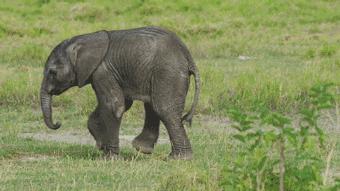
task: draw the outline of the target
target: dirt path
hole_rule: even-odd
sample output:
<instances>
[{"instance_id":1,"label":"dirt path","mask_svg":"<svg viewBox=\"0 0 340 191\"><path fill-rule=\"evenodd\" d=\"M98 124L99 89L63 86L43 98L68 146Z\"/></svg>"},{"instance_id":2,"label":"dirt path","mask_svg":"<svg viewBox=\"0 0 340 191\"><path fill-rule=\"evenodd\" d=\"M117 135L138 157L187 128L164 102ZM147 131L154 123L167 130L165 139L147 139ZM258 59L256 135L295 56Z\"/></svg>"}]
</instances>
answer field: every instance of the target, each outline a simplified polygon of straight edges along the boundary
<instances>
[{"instance_id":1,"label":"dirt path","mask_svg":"<svg viewBox=\"0 0 340 191\"><path fill-rule=\"evenodd\" d=\"M69 131L47 132L31 132L21 133L17 135L21 138L31 138L37 140L44 141L48 141L61 142L73 144L80 144L84 145L88 144L92 145L96 144L93 138L87 131L73 131ZM230 126L231 122L227 118L210 116L206 116L197 116L196 121L194 127L187 127L189 128L193 128L197 131L204 130L202 131L225 132L232 132L233 130ZM329 132L336 133L340 133L340 128L339 119L334 116L325 116L330 119L324 119L322 123L321 123L325 130ZM132 141L137 134L135 135L120 135L120 146L130 146ZM165 144L169 143L167 136L161 136L158 141L158 144ZM165 129L162 125L161 130L161 134L166 135Z\"/></svg>"},{"instance_id":2,"label":"dirt path","mask_svg":"<svg viewBox=\"0 0 340 191\"><path fill-rule=\"evenodd\" d=\"M28 133L21 133L18 135L20 138L24 138L26 139L30 138L36 140L43 141L47 141L60 142L73 144L90 145L95 145L95 141L93 137L89 134L83 134L80 132L62 131L64 132L48 133L44 132ZM135 135L120 135L120 145L123 146L130 146L132 141L135 137ZM159 138L158 140L158 144L164 144L169 143L169 140L164 138Z\"/></svg>"}]
</instances>

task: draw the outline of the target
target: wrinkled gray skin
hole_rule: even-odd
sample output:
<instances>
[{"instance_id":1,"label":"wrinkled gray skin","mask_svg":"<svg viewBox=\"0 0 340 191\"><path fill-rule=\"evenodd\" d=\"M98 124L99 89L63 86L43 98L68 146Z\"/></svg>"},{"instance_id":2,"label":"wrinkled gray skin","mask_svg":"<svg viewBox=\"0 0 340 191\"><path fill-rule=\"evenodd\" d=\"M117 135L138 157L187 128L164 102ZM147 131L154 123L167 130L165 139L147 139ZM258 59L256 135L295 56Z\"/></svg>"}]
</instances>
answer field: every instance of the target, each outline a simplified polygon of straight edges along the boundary
<instances>
[{"instance_id":1,"label":"wrinkled gray skin","mask_svg":"<svg viewBox=\"0 0 340 191\"><path fill-rule=\"evenodd\" d=\"M160 121L164 123L170 138L172 146L170 158L179 159L192 159L192 151L190 143L182 123L184 120L190 122L198 100L199 90L199 73L187 48L175 34L167 30L156 27L146 27L137 29L108 31L103 31L77 36L62 42L54 48L47 60L44 71L44 77L41 87L41 106L46 125L52 129L59 129L60 123L54 124L52 118L52 96L57 95L74 86L82 87L90 83L97 97L98 104L94 112L90 116L88 122L88 129L96 141L98 147L109 157L116 158L119 152L119 129L123 113L130 108L134 100L144 101L145 113L145 122L142 132L133 141L133 146L138 150L144 153L152 153L158 138ZM195 76L195 92L194 101L190 111L182 117L186 97L188 89L190 74Z\"/></svg>"}]
</instances>

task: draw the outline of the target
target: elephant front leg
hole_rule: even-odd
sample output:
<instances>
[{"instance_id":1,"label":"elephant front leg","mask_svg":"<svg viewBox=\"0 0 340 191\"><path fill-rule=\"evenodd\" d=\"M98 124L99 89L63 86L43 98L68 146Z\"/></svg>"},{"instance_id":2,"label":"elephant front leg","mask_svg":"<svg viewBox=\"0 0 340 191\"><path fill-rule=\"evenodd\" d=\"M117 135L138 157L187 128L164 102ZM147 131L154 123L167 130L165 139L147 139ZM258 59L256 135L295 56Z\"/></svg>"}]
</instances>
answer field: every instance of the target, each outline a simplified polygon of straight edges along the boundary
<instances>
[{"instance_id":1,"label":"elephant front leg","mask_svg":"<svg viewBox=\"0 0 340 191\"><path fill-rule=\"evenodd\" d=\"M102 139L103 139L102 143L101 148L106 156L110 158L116 159L119 153L119 130L121 122L121 117L118 118L111 113L105 108L101 108L100 111L100 120L102 123L105 130L102 135Z\"/></svg>"},{"instance_id":2,"label":"elephant front leg","mask_svg":"<svg viewBox=\"0 0 340 191\"><path fill-rule=\"evenodd\" d=\"M147 103L144 104L145 112L145 121L143 129L141 133L133 140L132 144L135 149L145 154L150 154L153 152L154 146L157 141L159 134L159 130L160 120L158 116L154 111L151 105Z\"/></svg>"},{"instance_id":3,"label":"elephant front leg","mask_svg":"<svg viewBox=\"0 0 340 191\"><path fill-rule=\"evenodd\" d=\"M112 159L116 159L118 157L119 151L119 133L120 119L117 119L109 115L108 116L105 108L103 108L97 107L95 111L90 115L88 122L88 128L91 134L94 138L96 142L96 146L105 153L105 157Z\"/></svg>"},{"instance_id":4,"label":"elephant front leg","mask_svg":"<svg viewBox=\"0 0 340 191\"><path fill-rule=\"evenodd\" d=\"M100 147L108 157L117 158L119 151L119 130L122 116L126 109L125 104L125 98L121 88L118 83L111 75L108 71L105 65L101 65L92 75L92 88L94 89L98 103L98 106L96 110L97 117L99 121L100 136L98 136L101 144ZM129 105L129 103L126 104Z\"/></svg>"}]
</instances>

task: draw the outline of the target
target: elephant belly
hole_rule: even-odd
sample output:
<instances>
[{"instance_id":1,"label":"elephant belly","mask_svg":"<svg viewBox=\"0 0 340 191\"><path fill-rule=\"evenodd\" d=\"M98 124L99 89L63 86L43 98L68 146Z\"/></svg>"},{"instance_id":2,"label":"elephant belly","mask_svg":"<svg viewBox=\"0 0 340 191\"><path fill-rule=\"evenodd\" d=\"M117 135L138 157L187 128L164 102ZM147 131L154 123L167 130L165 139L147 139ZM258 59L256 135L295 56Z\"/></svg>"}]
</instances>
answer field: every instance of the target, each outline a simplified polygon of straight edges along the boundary
<instances>
[{"instance_id":1,"label":"elephant belly","mask_svg":"<svg viewBox=\"0 0 340 191\"><path fill-rule=\"evenodd\" d=\"M131 100L138 100L143 102L146 103L150 102L151 98L150 100L150 95L147 95L137 94L129 90L125 91L124 90L125 97Z\"/></svg>"},{"instance_id":2,"label":"elephant belly","mask_svg":"<svg viewBox=\"0 0 340 191\"><path fill-rule=\"evenodd\" d=\"M123 89L124 94L127 99L133 100L137 100L142 101L146 103L150 102L151 100L150 95L142 94L144 93L139 93L129 88L125 89Z\"/></svg>"},{"instance_id":3,"label":"elephant belly","mask_svg":"<svg viewBox=\"0 0 340 191\"><path fill-rule=\"evenodd\" d=\"M137 100L145 102L150 102L151 82L150 84L151 78L150 72L141 73L136 71L137 67L135 67L135 69L136 70L132 69L128 70L131 72L126 72L125 75L123 74L121 85L123 91L125 96L129 99L133 100ZM132 66L129 68L133 68Z\"/></svg>"},{"instance_id":4,"label":"elephant belly","mask_svg":"<svg viewBox=\"0 0 340 191\"><path fill-rule=\"evenodd\" d=\"M130 99L133 100L139 100L145 102L150 102L151 83L152 73L152 68L153 64L149 62L148 63L144 60L141 59L143 58L138 58L139 61L132 61L124 64L124 67L119 68L119 73L121 77L121 85L125 96Z\"/></svg>"}]
</instances>

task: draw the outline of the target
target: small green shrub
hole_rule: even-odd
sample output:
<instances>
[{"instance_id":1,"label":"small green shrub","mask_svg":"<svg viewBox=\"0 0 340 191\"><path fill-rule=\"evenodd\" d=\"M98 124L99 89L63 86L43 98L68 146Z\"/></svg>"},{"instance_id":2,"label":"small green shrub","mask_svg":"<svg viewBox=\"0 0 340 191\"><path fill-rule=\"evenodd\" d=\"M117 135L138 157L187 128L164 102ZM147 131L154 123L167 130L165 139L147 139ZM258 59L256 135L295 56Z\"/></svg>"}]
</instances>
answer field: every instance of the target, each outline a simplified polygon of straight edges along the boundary
<instances>
[{"instance_id":1,"label":"small green shrub","mask_svg":"<svg viewBox=\"0 0 340 191\"><path fill-rule=\"evenodd\" d=\"M324 150L325 135L322 129L318 125L318 120L320 117L320 111L332 107L335 98L328 91L331 84L314 85L309 94L309 105L300 110L298 128L292 125L293 118L277 112L271 111L260 105L255 114L247 114L237 109L230 110L229 114L232 120L236 122L232 127L237 131L233 136L237 143L234 147L236 155L228 158L222 174L221 185L225 190L317 190L324 189L322 173L325 166L322 156Z\"/></svg>"}]
</instances>

